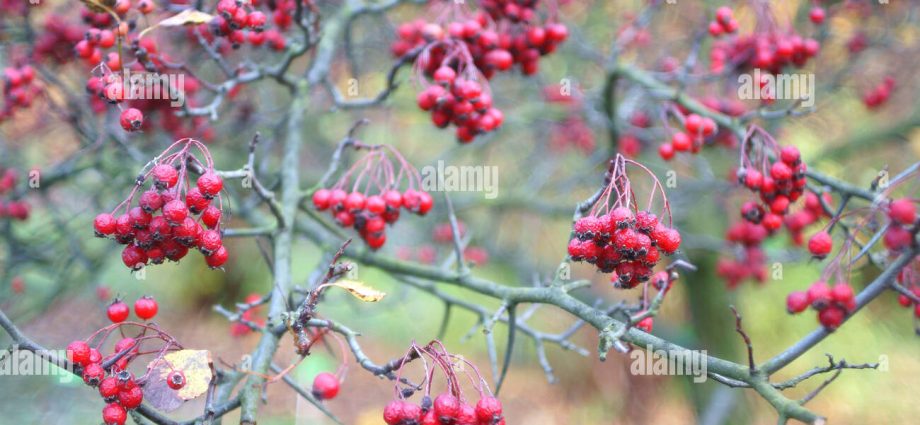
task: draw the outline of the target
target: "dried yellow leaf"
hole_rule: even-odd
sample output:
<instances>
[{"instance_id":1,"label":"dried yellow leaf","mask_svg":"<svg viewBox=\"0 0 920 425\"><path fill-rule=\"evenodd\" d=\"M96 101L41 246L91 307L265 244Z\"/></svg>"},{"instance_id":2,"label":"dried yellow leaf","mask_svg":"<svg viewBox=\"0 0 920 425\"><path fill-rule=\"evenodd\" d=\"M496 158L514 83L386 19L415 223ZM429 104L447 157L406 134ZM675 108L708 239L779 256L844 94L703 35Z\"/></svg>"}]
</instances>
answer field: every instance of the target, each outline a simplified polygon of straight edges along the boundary
<instances>
[{"instance_id":1,"label":"dried yellow leaf","mask_svg":"<svg viewBox=\"0 0 920 425\"><path fill-rule=\"evenodd\" d=\"M383 292L368 286L360 281L350 280L344 279L346 280L341 280L334 283L332 285L344 289L360 300L366 302L378 302L387 295Z\"/></svg>"},{"instance_id":2,"label":"dried yellow leaf","mask_svg":"<svg viewBox=\"0 0 920 425\"><path fill-rule=\"evenodd\" d=\"M210 351L204 350L179 350L166 355L162 358L167 367L163 367L159 368L161 378L165 380L168 374L173 370L182 372L186 379L186 385L177 391L177 395L184 400L189 400L198 397L206 392L212 379Z\"/></svg>"},{"instance_id":3,"label":"dried yellow leaf","mask_svg":"<svg viewBox=\"0 0 920 425\"><path fill-rule=\"evenodd\" d=\"M196 25L208 23L213 19L212 15L193 9L187 9L169 18L163 20L158 23L159 26L165 26L170 27L188 25Z\"/></svg>"}]
</instances>

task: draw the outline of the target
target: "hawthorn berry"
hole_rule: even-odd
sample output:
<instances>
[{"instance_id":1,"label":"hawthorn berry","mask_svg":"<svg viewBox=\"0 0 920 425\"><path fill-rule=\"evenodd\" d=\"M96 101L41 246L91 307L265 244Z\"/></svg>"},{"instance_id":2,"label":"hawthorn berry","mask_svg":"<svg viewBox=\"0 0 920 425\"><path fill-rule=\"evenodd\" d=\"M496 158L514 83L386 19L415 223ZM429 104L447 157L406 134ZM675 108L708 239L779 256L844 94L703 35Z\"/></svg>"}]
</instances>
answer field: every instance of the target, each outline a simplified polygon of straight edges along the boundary
<instances>
[{"instance_id":1,"label":"hawthorn berry","mask_svg":"<svg viewBox=\"0 0 920 425\"><path fill-rule=\"evenodd\" d=\"M107 315L110 321L114 323L118 323L122 322L127 319L130 313L130 310L127 304L120 300L117 299L107 307Z\"/></svg>"},{"instance_id":2,"label":"hawthorn berry","mask_svg":"<svg viewBox=\"0 0 920 425\"><path fill-rule=\"evenodd\" d=\"M908 226L912 224L916 221L917 210L915 205L911 199L903 198L891 202L889 206L888 214L891 219L897 223L903 225Z\"/></svg>"},{"instance_id":3,"label":"hawthorn berry","mask_svg":"<svg viewBox=\"0 0 920 425\"><path fill-rule=\"evenodd\" d=\"M808 288L807 292L808 300L814 309L821 310L827 307L831 300L831 289L829 285L822 281L816 281Z\"/></svg>"},{"instance_id":4,"label":"hawthorn berry","mask_svg":"<svg viewBox=\"0 0 920 425\"><path fill-rule=\"evenodd\" d=\"M210 254L205 257L207 265L211 268L218 268L225 264L229 257L228 252L224 246L220 246L217 250Z\"/></svg>"},{"instance_id":5,"label":"hawthorn berry","mask_svg":"<svg viewBox=\"0 0 920 425\"><path fill-rule=\"evenodd\" d=\"M143 401L143 389L139 386L134 386L126 390L120 390L117 396L118 401L126 410L132 410L140 406Z\"/></svg>"},{"instance_id":6,"label":"hawthorn berry","mask_svg":"<svg viewBox=\"0 0 920 425\"><path fill-rule=\"evenodd\" d=\"M809 240L808 244L808 248L812 255L818 259L822 259L830 253L832 249L832 239L828 232L824 231L821 231L812 236Z\"/></svg>"},{"instance_id":7,"label":"hawthorn berry","mask_svg":"<svg viewBox=\"0 0 920 425\"><path fill-rule=\"evenodd\" d=\"M90 347L85 341L81 341L74 341L69 344L66 349L68 358L71 362L82 366L88 364L90 360Z\"/></svg>"},{"instance_id":8,"label":"hawthorn berry","mask_svg":"<svg viewBox=\"0 0 920 425\"><path fill-rule=\"evenodd\" d=\"M805 292L799 291L790 293L787 297L786 304L787 311L791 314L799 313L805 310L810 305L809 296Z\"/></svg>"},{"instance_id":9,"label":"hawthorn berry","mask_svg":"<svg viewBox=\"0 0 920 425\"><path fill-rule=\"evenodd\" d=\"M829 331L834 331L842 324L845 318L846 314L843 309L835 307L829 307L819 311L818 316L819 322Z\"/></svg>"},{"instance_id":10,"label":"hawthorn berry","mask_svg":"<svg viewBox=\"0 0 920 425\"><path fill-rule=\"evenodd\" d=\"M336 375L326 372L322 372L315 377L312 386L312 393L314 397L320 400L330 400L336 397L340 388L340 383L339 379Z\"/></svg>"},{"instance_id":11,"label":"hawthorn berry","mask_svg":"<svg viewBox=\"0 0 920 425\"><path fill-rule=\"evenodd\" d=\"M212 198L218 194L223 188L223 181L218 175L212 172L207 172L198 177L197 183L197 187L206 198Z\"/></svg>"},{"instance_id":12,"label":"hawthorn berry","mask_svg":"<svg viewBox=\"0 0 920 425\"><path fill-rule=\"evenodd\" d=\"M483 396L477 403L475 407L476 417L481 424L493 424L502 419L502 404L497 398L490 396Z\"/></svg>"},{"instance_id":13,"label":"hawthorn berry","mask_svg":"<svg viewBox=\"0 0 920 425\"><path fill-rule=\"evenodd\" d=\"M116 221L114 217L110 214L106 213L101 213L95 217L94 222L94 228L96 236L100 237L104 237L108 235L112 235L116 230Z\"/></svg>"},{"instance_id":14,"label":"hawthorn berry","mask_svg":"<svg viewBox=\"0 0 920 425\"><path fill-rule=\"evenodd\" d=\"M135 301L134 308L135 313L141 320L149 320L156 316L158 309L158 304L154 298L150 296L143 296Z\"/></svg>"},{"instance_id":15,"label":"hawthorn berry","mask_svg":"<svg viewBox=\"0 0 920 425\"><path fill-rule=\"evenodd\" d=\"M119 122L124 130L130 132L138 131L143 124L143 115L141 111L135 108L128 108L121 113Z\"/></svg>"},{"instance_id":16,"label":"hawthorn berry","mask_svg":"<svg viewBox=\"0 0 920 425\"><path fill-rule=\"evenodd\" d=\"M105 371L99 363L89 363L84 366L83 373L82 377L84 382L88 385L94 387L98 385L105 376Z\"/></svg>"},{"instance_id":17,"label":"hawthorn berry","mask_svg":"<svg viewBox=\"0 0 920 425\"><path fill-rule=\"evenodd\" d=\"M167 164L160 164L155 166L152 173L154 177L154 183L156 187L162 190L174 187L178 181L178 172L175 167Z\"/></svg>"},{"instance_id":18,"label":"hawthorn berry","mask_svg":"<svg viewBox=\"0 0 920 425\"><path fill-rule=\"evenodd\" d=\"M434 400L433 410L437 419L442 423L452 423L457 420L460 413L461 405L462 404L458 398L450 394L445 393L437 396Z\"/></svg>"},{"instance_id":19,"label":"hawthorn berry","mask_svg":"<svg viewBox=\"0 0 920 425\"><path fill-rule=\"evenodd\" d=\"M98 388L99 392L103 399L107 402L113 402L117 400L120 391L118 387L117 381L115 377L110 376L105 378L99 383Z\"/></svg>"},{"instance_id":20,"label":"hawthorn berry","mask_svg":"<svg viewBox=\"0 0 920 425\"><path fill-rule=\"evenodd\" d=\"M183 388L187 383L186 378L183 372L175 370L169 373L166 378L167 385L174 390L179 390Z\"/></svg>"},{"instance_id":21,"label":"hawthorn berry","mask_svg":"<svg viewBox=\"0 0 920 425\"><path fill-rule=\"evenodd\" d=\"M124 407L117 403L110 403L103 408L102 415L103 422L107 425L124 425L127 418L127 413Z\"/></svg>"}]
</instances>

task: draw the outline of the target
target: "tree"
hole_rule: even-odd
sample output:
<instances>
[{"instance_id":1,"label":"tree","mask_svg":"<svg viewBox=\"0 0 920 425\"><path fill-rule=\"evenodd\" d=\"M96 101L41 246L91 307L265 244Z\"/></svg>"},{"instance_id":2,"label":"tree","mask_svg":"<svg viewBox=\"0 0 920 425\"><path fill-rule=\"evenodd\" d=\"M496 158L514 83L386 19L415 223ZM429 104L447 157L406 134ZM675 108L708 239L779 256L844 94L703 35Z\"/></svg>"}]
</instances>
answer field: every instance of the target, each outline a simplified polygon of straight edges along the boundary
<instances>
[{"instance_id":1,"label":"tree","mask_svg":"<svg viewBox=\"0 0 920 425\"><path fill-rule=\"evenodd\" d=\"M85 0L78 18L65 4L3 3L0 34L6 56L4 77L2 205L4 280L11 282L9 299L28 297L26 274L54 282L46 297L0 309L0 323L17 346L76 374L103 396L105 423L209 423L238 410L241 423L256 424L267 385L283 383L338 423L324 402L337 396L351 358L364 370L393 384L394 400L380 409L387 424L433 423L480 424L518 423L498 401L520 337L532 342L549 381L555 379L545 346L586 353L574 340L582 328L594 329L601 361L612 351L694 361L698 373L731 388L748 388L770 404L781 422L825 423L825 416L805 406L846 369L878 368L835 359L784 382L772 377L835 332L868 304L890 290L920 318L916 199L911 193L920 163L906 164L893 176L884 163L867 185L835 178L816 167L829 157L848 158L860 150L897 141L918 125L916 109L897 95L912 79L893 66L882 72L860 62L871 54L903 64L916 53L873 25L845 37L833 30L833 20L910 26L916 5L845 1L821 6L802 5L786 16L763 1L739 2L735 9L648 0L630 14L606 10L603 3L584 5L538 1L205 1ZM214 306L238 334L257 332L258 344L241 364L218 364L211 352L192 350L152 320L169 307L144 296L134 303L135 321L122 299L107 304L110 323L57 353L21 332L3 310L19 321L79 283L92 282L115 254L138 279L165 262L202 262L218 274L251 264L233 250L258 247L272 282L234 307ZM370 359L349 320L322 314L329 291L345 290L372 309L386 294L361 277L365 266L385 272L404 286L437 298L445 307L442 330L450 326L451 310L475 315L485 335L491 376L440 340L410 344L386 361ZM747 280L765 282L778 271L768 261L786 257L822 270L820 279L785 299L789 313L815 310L818 328L766 360L737 310L711 281L721 277L730 291ZM840 106L849 72L868 76L858 114L892 112L897 121L854 132L823 153L789 142L789 125ZM708 299L690 298L703 342L737 333L747 350L741 360L705 355L654 333L655 321L675 284L719 292ZM392 112L388 124L430 135L456 159L471 154L477 166L421 165L419 144L366 142L363 137L382 138L375 115ZM497 240L508 213L534 215L531 226L565 228L544 241L561 261L547 263L527 233L504 246ZM337 341L343 361L338 371L319 375L309 391L287 375L319 345ZM393 226L402 218L413 228L434 227L432 238L450 249L443 265L433 265L434 251L387 252L388 235L420 241ZM297 283L299 240L325 253L306 286ZM543 305L565 313L571 327L560 332L544 331L531 317ZM537 279L488 278L476 268L491 256ZM168 412L198 396L206 399L201 416L181 422ZM498 169L485 164L492 154L501 158L518 187L497 185ZM798 401L783 392L819 375L829 377ZM589 287L602 275L623 300L611 303ZM711 214L730 222L723 241L714 227L706 200L722 206ZM538 74L557 75L559 63L567 62L570 75L538 88ZM293 341L295 361L286 367L276 361L287 340ZM477 207L495 211L477 232L472 224ZM594 12L617 21L615 34L590 15ZM497 325L507 330L504 346L494 342ZM473 231L486 239L482 248L470 244ZM51 131L67 132L63 141L41 136ZM597 128L609 139L602 147L594 142ZM520 134L541 140L518 147ZM846 53L826 52L826 46L846 46ZM418 122L418 107L432 122ZM19 164L38 163L26 174ZM455 192L484 192L484 198Z\"/></svg>"}]
</instances>

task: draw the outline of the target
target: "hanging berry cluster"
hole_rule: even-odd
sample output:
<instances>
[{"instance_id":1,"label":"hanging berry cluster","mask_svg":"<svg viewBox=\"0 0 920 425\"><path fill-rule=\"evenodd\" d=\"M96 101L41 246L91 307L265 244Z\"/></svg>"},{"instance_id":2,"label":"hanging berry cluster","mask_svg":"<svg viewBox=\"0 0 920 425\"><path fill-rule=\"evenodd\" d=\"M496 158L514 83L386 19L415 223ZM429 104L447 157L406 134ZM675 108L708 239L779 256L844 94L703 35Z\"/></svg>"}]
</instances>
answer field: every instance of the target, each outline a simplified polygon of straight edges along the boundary
<instances>
[{"instance_id":1,"label":"hanging berry cluster","mask_svg":"<svg viewBox=\"0 0 920 425\"><path fill-rule=\"evenodd\" d=\"M786 301L788 312L794 314L802 312L810 306L818 313L817 317L820 324L830 331L837 329L849 314L853 313L857 306L854 292L845 275L849 270L850 265L849 258L845 255L851 246L853 239L848 239L838 254L828 265L823 272L819 280L815 282L805 291L797 291L789 294ZM827 252L830 253L830 237L827 235ZM837 283L832 286L828 284L832 279Z\"/></svg>"},{"instance_id":2,"label":"hanging berry cluster","mask_svg":"<svg viewBox=\"0 0 920 425\"><path fill-rule=\"evenodd\" d=\"M3 71L3 90L4 104L0 112L0 123L12 117L17 110L26 109L32 104L33 99L41 93L41 89L35 78L35 70L29 65L23 65L18 67L6 67Z\"/></svg>"},{"instance_id":3,"label":"hanging berry cluster","mask_svg":"<svg viewBox=\"0 0 920 425\"><path fill-rule=\"evenodd\" d=\"M354 148L368 152L342 175L332 187L319 189L313 193L312 200L314 207L320 211L329 211L338 225L344 228L353 227L371 249L377 250L386 243L385 225L394 225L400 217L400 211L404 210L422 216L426 215L433 206L434 201L431 195L422 189L422 178L418 171L394 148L388 145L366 145L355 141Z\"/></svg>"},{"instance_id":4,"label":"hanging berry cluster","mask_svg":"<svg viewBox=\"0 0 920 425\"><path fill-rule=\"evenodd\" d=\"M741 212L742 218L754 224L760 224L771 234L782 226L784 217L793 203L803 196L806 185L805 173L807 168L801 158L799 150L794 146L780 147L769 133L755 126L751 128L742 143L740 151L740 165L736 173L739 183L759 195L759 202L750 202L743 205ZM757 143L754 136L758 132L760 136Z\"/></svg>"},{"instance_id":5,"label":"hanging berry cluster","mask_svg":"<svg viewBox=\"0 0 920 425\"><path fill-rule=\"evenodd\" d=\"M398 365L397 383L394 389L396 398L384 407L383 420L388 425L432 425L445 424L468 425L505 425L505 421L502 410L502 403L492 395L487 385L475 365L460 356L449 353L440 341L435 340L423 347L413 343L409 351ZM425 374L422 382L417 386L401 386L403 371L409 361L420 360L424 363ZM472 382L480 396L475 406L468 403L464 396L461 385L463 374ZM432 399L432 384L438 371L445 376L447 390ZM424 394L419 404L407 401L419 388L423 388Z\"/></svg>"},{"instance_id":6,"label":"hanging berry cluster","mask_svg":"<svg viewBox=\"0 0 920 425\"><path fill-rule=\"evenodd\" d=\"M741 71L758 68L773 74L781 73L784 67L791 65L802 67L820 51L820 44L817 40L803 37L792 29L781 30L767 7L755 8L759 28L756 32L746 35L733 35L738 30L738 23L734 20L732 8L722 7L717 10L715 20L709 23L709 33L715 37L725 36L714 42L710 52L710 70L714 73Z\"/></svg>"},{"instance_id":7,"label":"hanging berry cluster","mask_svg":"<svg viewBox=\"0 0 920 425\"><path fill-rule=\"evenodd\" d=\"M219 268L228 260L228 253L222 242L221 221L223 214L223 202L220 195L224 183L215 171L209 151L201 142L193 139L182 139L171 145L154 161L148 164L149 170L141 174L128 197L111 212L98 214L93 222L96 235L100 237L113 237L117 243L126 245L122 253L122 260L127 267L137 270L149 263L160 264L167 260L178 261L184 257L190 248L197 248L202 254L210 268ZM191 165L203 171L193 187L189 173ZM152 178L152 185L140 195L136 207L133 201L148 180Z\"/></svg>"},{"instance_id":8,"label":"hanging berry cluster","mask_svg":"<svg viewBox=\"0 0 920 425\"><path fill-rule=\"evenodd\" d=\"M606 178L607 185L588 215L576 220L573 227L573 236L568 245L569 256L575 261L584 261L594 265L603 273L613 273L611 280L616 287L629 289L649 280L653 269L663 255L670 255L676 252L681 242L680 233L672 227L670 207L662 185L650 170L638 163L618 155L612 162ZM640 210L626 169L628 165L632 165L646 172L652 183L648 204L644 210ZM652 212L656 199L660 201L662 212L667 214L668 226L661 222L656 214Z\"/></svg>"},{"instance_id":9,"label":"hanging berry cluster","mask_svg":"<svg viewBox=\"0 0 920 425\"><path fill-rule=\"evenodd\" d=\"M685 114L678 111L676 114L681 121L685 131L674 131L670 140L660 146L658 151L661 158L667 161L673 158L677 152L690 152L695 154L700 152L706 140L717 133L718 127L714 121L708 117L704 117L694 113Z\"/></svg>"},{"instance_id":10,"label":"hanging berry cluster","mask_svg":"<svg viewBox=\"0 0 920 425\"><path fill-rule=\"evenodd\" d=\"M102 411L102 422L108 425L122 425L126 422L128 411L138 408L145 399L145 391L150 390L150 384L159 379L165 379L168 388L174 391L180 391L186 384L185 374L180 370L172 370L164 377L159 376L160 369L149 366L157 364L165 355L183 348L174 338L152 325L135 322L118 322L105 327L97 331L87 339L74 341L67 346L67 357L74 365L74 372L81 376L85 384L97 389L100 396L106 404ZM135 337L124 337L116 342L110 355L103 357L102 350L106 341L114 335L121 335L134 330L139 331ZM147 365L145 374L137 378L128 368L145 357L156 357L153 361Z\"/></svg>"},{"instance_id":11,"label":"hanging berry cluster","mask_svg":"<svg viewBox=\"0 0 920 425\"><path fill-rule=\"evenodd\" d=\"M20 221L24 221L28 219L30 214L30 206L26 201L7 197L12 194L19 179L17 171L11 168L4 170L0 168L0 197L0 219L8 218Z\"/></svg>"},{"instance_id":12,"label":"hanging berry cluster","mask_svg":"<svg viewBox=\"0 0 920 425\"><path fill-rule=\"evenodd\" d=\"M545 23L537 22L538 1L521 2L492 0L479 2L483 11L473 14L460 3L452 2L435 24L421 20L402 24L397 31L398 39L392 46L392 51L398 58L421 48L415 63L416 73L424 88L417 96L418 106L425 111L430 111L433 123L441 129L453 124L456 128L456 137L462 143L470 143L477 135L490 132L501 126L504 118L502 111L493 107L489 80L498 72L510 71L517 63L525 76L537 73L540 57L551 53L569 36L566 26L551 19ZM452 15L450 22L445 24L448 15Z\"/></svg>"}]
</instances>

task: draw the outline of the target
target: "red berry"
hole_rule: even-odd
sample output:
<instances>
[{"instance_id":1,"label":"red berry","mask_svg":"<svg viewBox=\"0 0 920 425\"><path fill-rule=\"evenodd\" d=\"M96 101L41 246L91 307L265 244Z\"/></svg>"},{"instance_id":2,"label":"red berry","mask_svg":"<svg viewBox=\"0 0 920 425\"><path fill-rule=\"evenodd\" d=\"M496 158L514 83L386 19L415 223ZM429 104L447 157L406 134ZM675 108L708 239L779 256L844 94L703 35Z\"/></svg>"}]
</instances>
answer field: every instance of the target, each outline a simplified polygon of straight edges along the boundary
<instances>
[{"instance_id":1,"label":"red berry","mask_svg":"<svg viewBox=\"0 0 920 425\"><path fill-rule=\"evenodd\" d=\"M228 259L228 252L224 246L220 246L216 251L209 255L205 257L207 265L212 268L217 268L222 266Z\"/></svg>"},{"instance_id":2,"label":"red berry","mask_svg":"<svg viewBox=\"0 0 920 425\"><path fill-rule=\"evenodd\" d=\"M143 193L140 198L139 202L139 206L146 212L151 214L159 210L163 205L163 200L161 195L157 191L153 190L148 190Z\"/></svg>"},{"instance_id":3,"label":"red berry","mask_svg":"<svg viewBox=\"0 0 920 425\"><path fill-rule=\"evenodd\" d=\"M216 174L212 172L206 172L199 177L197 181L197 187L205 197L212 198L218 194L223 188L223 183L221 178Z\"/></svg>"},{"instance_id":4,"label":"red berry","mask_svg":"<svg viewBox=\"0 0 920 425\"><path fill-rule=\"evenodd\" d=\"M151 320L157 313L158 309L158 305L155 299L150 296L144 296L135 301L134 307L135 313L141 320Z\"/></svg>"},{"instance_id":5,"label":"red berry","mask_svg":"<svg viewBox=\"0 0 920 425\"><path fill-rule=\"evenodd\" d=\"M189 211L193 214L198 214L210 205L210 198L201 193L201 191L196 187L191 187L186 194L185 202Z\"/></svg>"},{"instance_id":6,"label":"red berry","mask_svg":"<svg viewBox=\"0 0 920 425\"><path fill-rule=\"evenodd\" d=\"M477 403L475 407L476 417L481 424L491 424L495 423L502 418L502 404L497 398L489 396L483 396Z\"/></svg>"},{"instance_id":7,"label":"red berry","mask_svg":"<svg viewBox=\"0 0 920 425\"><path fill-rule=\"evenodd\" d=\"M786 163L782 162L776 162L772 164L770 172L772 178L776 180L788 180L792 178L793 174L793 170Z\"/></svg>"},{"instance_id":8,"label":"red berry","mask_svg":"<svg viewBox=\"0 0 920 425\"><path fill-rule=\"evenodd\" d=\"M107 315L110 320L114 323L118 323L122 322L127 319L130 313L130 309L127 304L119 300L117 300L108 306L107 311Z\"/></svg>"},{"instance_id":9,"label":"red berry","mask_svg":"<svg viewBox=\"0 0 920 425\"><path fill-rule=\"evenodd\" d=\"M787 311L791 314L799 313L803 311L808 307L810 303L808 294L802 291L791 292L787 297L786 304Z\"/></svg>"},{"instance_id":10,"label":"red berry","mask_svg":"<svg viewBox=\"0 0 920 425\"><path fill-rule=\"evenodd\" d=\"M670 254L674 253L678 249L681 242L681 237L679 233L676 229L667 228L661 225L659 225L653 232L652 236L655 241L658 248L665 253Z\"/></svg>"},{"instance_id":11,"label":"red berry","mask_svg":"<svg viewBox=\"0 0 920 425\"><path fill-rule=\"evenodd\" d=\"M794 166L798 164L801 158L800 152L797 147L789 145L782 148L780 154L780 159L786 164L790 166Z\"/></svg>"},{"instance_id":12,"label":"red berry","mask_svg":"<svg viewBox=\"0 0 920 425\"><path fill-rule=\"evenodd\" d=\"M90 363L84 366L82 378L87 385L95 387L101 382L105 375L105 371L99 363Z\"/></svg>"},{"instance_id":13,"label":"red berry","mask_svg":"<svg viewBox=\"0 0 920 425\"><path fill-rule=\"evenodd\" d=\"M184 202L178 199L170 201L164 205L162 209L163 217L172 225L176 225L185 221L188 217L189 210Z\"/></svg>"},{"instance_id":14,"label":"red berry","mask_svg":"<svg viewBox=\"0 0 920 425\"><path fill-rule=\"evenodd\" d=\"M217 206L210 205L201 212L201 220L207 227L212 229L217 227L219 225L222 214L222 212Z\"/></svg>"},{"instance_id":15,"label":"red berry","mask_svg":"<svg viewBox=\"0 0 920 425\"><path fill-rule=\"evenodd\" d=\"M658 153L663 160L667 161L673 158L675 154L674 146L670 143L665 143L660 145L658 149Z\"/></svg>"},{"instance_id":16,"label":"red berry","mask_svg":"<svg viewBox=\"0 0 920 425\"><path fill-rule=\"evenodd\" d=\"M107 402L112 402L116 400L119 392L120 391L117 384L117 380L113 377L110 376L102 380L98 386L99 392L103 399Z\"/></svg>"},{"instance_id":17,"label":"red berry","mask_svg":"<svg viewBox=\"0 0 920 425\"><path fill-rule=\"evenodd\" d=\"M677 132L672 136L671 143L675 151L686 151L690 150L692 143L691 137L685 133L681 132Z\"/></svg>"},{"instance_id":18,"label":"red berry","mask_svg":"<svg viewBox=\"0 0 920 425\"><path fill-rule=\"evenodd\" d=\"M219 232L215 230L208 230L201 233L198 242L198 248L207 256L214 252L222 246L222 240Z\"/></svg>"},{"instance_id":19,"label":"red berry","mask_svg":"<svg viewBox=\"0 0 920 425\"><path fill-rule=\"evenodd\" d=\"M141 111L135 108L130 108L123 111L120 116L120 123L122 127L125 131L131 132L139 130L143 124L143 115Z\"/></svg>"},{"instance_id":20,"label":"red berry","mask_svg":"<svg viewBox=\"0 0 920 425\"><path fill-rule=\"evenodd\" d=\"M846 313L842 308L830 307L819 312L818 317L820 323L829 331L834 331L843 323Z\"/></svg>"},{"instance_id":21,"label":"red berry","mask_svg":"<svg viewBox=\"0 0 920 425\"><path fill-rule=\"evenodd\" d=\"M434 401L433 409L435 416L439 419L441 423L454 423L458 418L460 412L461 404L460 400L456 397L450 394L445 393L437 396Z\"/></svg>"},{"instance_id":22,"label":"red berry","mask_svg":"<svg viewBox=\"0 0 920 425\"><path fill-rule=\"evenodd\" d=\"M110 403L103 408L102 414L103 422L107 425L121 425L125 424L127 417L127 413L124 407L116 403Z\"/></svg>"},{"instance_id":23,"label":"red berry","mask_svg":"<svg viewBox=\"0 0 920 425\"><path fill-rule=\"evenodd\" d=\"M85 365L89 363L90 357L90 347L85 341L81 341L74 341L67 346L66 350L68 359L72 362L79 365Z\"/></svg>"},{"instance_id":24,"label":"red berry","mask_svg":"<svg viewBox=\"0 0 920 425\"><path fill-rule=\"evenodd\" d=\"M808 248L812 255L820 259L822 259L830 253L832 249L832 240L830 235L825 231L821 231L811 237L808 243Z\"/></svg>"},{"instance_id":25,"label":"red berry","mask_svg":"<svg viewBox=\"0 0 920 425\"><path fill-rule=\"evenodd\" d=\"M811 285L807 291L807 294L809 302L815 309L821 310L827 307L831 300L831 289L828 284L822 281L816 281Z\"/></svg>"},{"instance_id":26,"label":"red berry","mask_svg":"<svg viewBox=\"0 0 920 425\"><path fill-rule=\"evenodd\" d=\"M717 9L715 15L717 21L723 25L730 23L733 19L733 12L731 8L727 6L722 6Z\"/></svg>"},{"instance_id":27,"label":"red berry","mask_svg":"<svg viewBox=\"0 0 920 425\"><path fill-rule=\"evenodd\" d=\"M841 283L836 284L831 291L831 296L832 300L843 305L845 305L850 302L854 299L854 293L852 288L846 283Z\"/></svg>"},{"instance_id":28,"label":"red berry","mask_svg":"<svg viewBox=\"0 0 920 425\"><path fill-rule=\"evenodd\" d=\"M317 210L321 211L325 210L329 208L331 203L332 195L331 191L327 189L320 189L313 193L312 200L314 206Z\"/></svg>"},{"instance_id":29,"label":"red berry","mask_svg":"<svg viewBox=\"0 0 920 425\"><path fill-rule=\"evenodd\" d=\"M329 400L334 398L338 394L340 387L339 379L336 375L326 372L322 372L315 377L312 386L312 392L315 397L320 400Z\"/></svg>"},{"instance_id":30,"label":"red berry","mask_svg":"<svg viewBox=\"0 0 920 425\"><path fill-rule=\"evenodd\" d=\"M118 394L117 398L119 402L125 409L131 410L140 406L143 401L143 389L139 386L134 386L126 390L121 390Z\"/></svg>"},{"instance_id":31,"label":"red berry","mask_svg":"<svg viewBox=\"0 0 920 425\"><path fill-rule=\"evenodd\" d=\"M825 10L820 7L816 6L810 10L809 17L814 24L819 25L823 23L826 17Z\"/></svg>"},{"instance_id":32,"label":"red berry","mask_svg":"<svg viewBox=\"0 0 920 425\"><path fill-rule=\"evenodd\" d=\"M96 235L102 237L106 235L110 235L114 233L116 229L116 221L114 217L110 214L106 213L101 213L95 217L94 222L94 228Z\"/></svg>"},{"instance_id":33,"label":"red berry","mask_svg":"<svg viewBox=\"0 0 920 425\"><path fill-rule=\"evenodd\" d=\"M185 386L187 382L184 373L181 371L171 371L167 376L166 380L169 387L174 390L179 390Z\"/></svg>"},{"instance_id":34,"label":"red berry","mask_svg":"<svg viewBox=\"0 0 920 425\"><path fill-rule=\"evenodd\" d=\"M124 264L128 267L134 270L138 270L142 268L146 265L149 259L145 251L140 247L133 245L127 245L122 253L122 259Z\"/></svg>"},{"instance_id":35,"label":"red berry","mask_svg":"<svg viewBox=\"0 0 920 425\"><path fill-rule=\"evenodd\" d=\"M166 164L161 164L154 166L153 173L155 184L159 189L166 189L174 187L178 181L178 172L173 166Z\"/></svg>"},{"instance_id":36,"label":"red berry","mask_svg":"<svg viewBox=\"0 0 920 425\"><path fill-rule=\"evenodd\" d=\"M911 199L906 198L902 198L891 202L888 214L891 219L896 222L903 225L912 225L916 219L916 207Z\"/></svg>"},{"instance_id":37,"label":"red berry","mask_svg":"<svg viewBox=\"0 0 920 425\"><path fill-rule=\"evenodd\" d=\"M366 203L366 199L364 195L358 192L351 192L347 197L344 203L345 209L348 211L354 212L363 209Z\"/></svg>"}]
</instances>

